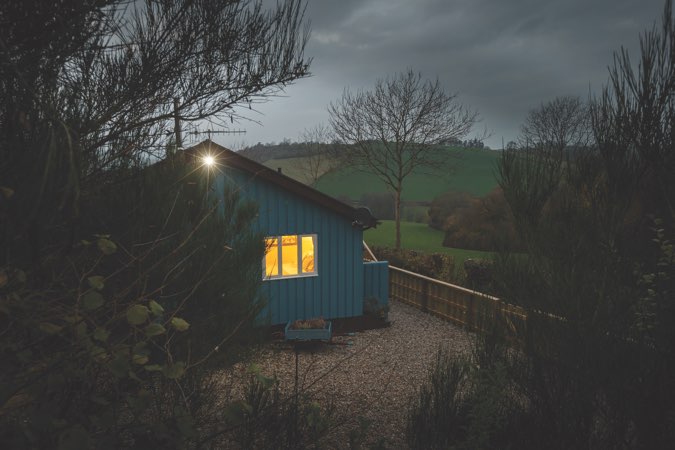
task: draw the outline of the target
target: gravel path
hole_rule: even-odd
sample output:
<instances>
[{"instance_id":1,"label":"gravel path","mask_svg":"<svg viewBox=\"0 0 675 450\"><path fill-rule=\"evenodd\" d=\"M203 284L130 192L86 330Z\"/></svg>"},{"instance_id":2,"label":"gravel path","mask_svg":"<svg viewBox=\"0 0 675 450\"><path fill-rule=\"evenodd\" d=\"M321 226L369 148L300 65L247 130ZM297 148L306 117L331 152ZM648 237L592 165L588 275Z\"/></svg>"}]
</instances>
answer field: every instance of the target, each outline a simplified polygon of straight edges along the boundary
<instances>
[{"instance_id":1,"label":"gravel path","mask_svg":"<svg viewBox=\"0 0 675 450\"><path fill-rule=\"evenodd\" d=\"M352 336L334 336L335 345L322 344L299 353L299 388L321 403L332 402L336 409L336 425L333 429L327 443L333 448L347 448L347 437L350 430L356 427L358 417L364 417L371 421L368 433L369 441L373 442L382 437L386 439L387 448L405 448L405 414L409 400L423 382L440 346L455 354L467 353L470 348L470 335L461 329L445 321L398 302L391 302L389 316L391 327L360 332ZM285 391L292 392L295 375L295 354L291 345L283 342L276 342L266 346L249 361L237 365L225 375L230 382L246 378L246 368L252 363L257 364L265 375L276 375Z\"/></svg>"}]
</instances>

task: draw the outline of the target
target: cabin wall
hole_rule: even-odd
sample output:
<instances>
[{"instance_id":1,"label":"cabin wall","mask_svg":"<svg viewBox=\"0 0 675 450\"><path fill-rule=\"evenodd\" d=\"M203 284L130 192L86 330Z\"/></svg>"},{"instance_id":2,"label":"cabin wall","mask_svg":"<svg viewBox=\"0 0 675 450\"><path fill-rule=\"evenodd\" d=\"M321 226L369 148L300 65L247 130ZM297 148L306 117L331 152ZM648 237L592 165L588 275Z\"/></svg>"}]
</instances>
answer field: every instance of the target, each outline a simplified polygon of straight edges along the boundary
<instances>
[{"instance_id":1,"label":"cabin wall","mask_svg":"<svg viewBox=\"0 0 675 450\"><path fill-rule=\"evenodd\" d=\"M317 234L317 251L316 262L318 270L317 276L267 280L263 281L262 290L268 301L268 305L261 318L268 320L272 324L281 324L290 320L303 319L321 316L328 319L363 315L364 275L362 256L362 230L352 227L350 219L288 192L273 184L237 169L226 168L216 181L215 190L221 197L226 183L240 191L242 197L255 200L259 206L257 228L267 236L311 234Z\"/></svg>"},{"instance_id":2,"label":"cabin wall","mask_svg":"<svg viewBox=\"0 0 675 450\"><path fill-rule=\"evenodd\" d=\"M364 301L369 304L370 308L386 312L388 310L389 296L389 265L387 261L377 261L373 262L367 262L363 263L364 273Z\"/></svg>"}]
</instances>

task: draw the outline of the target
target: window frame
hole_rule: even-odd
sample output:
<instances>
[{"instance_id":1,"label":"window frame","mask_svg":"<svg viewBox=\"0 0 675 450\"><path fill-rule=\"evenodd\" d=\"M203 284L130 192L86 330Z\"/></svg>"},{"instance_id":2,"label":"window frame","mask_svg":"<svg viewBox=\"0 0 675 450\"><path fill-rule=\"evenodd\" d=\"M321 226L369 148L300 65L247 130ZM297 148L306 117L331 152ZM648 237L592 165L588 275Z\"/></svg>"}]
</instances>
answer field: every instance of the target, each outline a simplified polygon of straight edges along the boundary
<instances>
[{"instance_id":1,"label":"window frame","mask_svg":"<svg viewBox=\"0 0 675 450\"><path fill-rule=\"evenodd\" d=\"M291 234L266 236L265 241L272 239L277 239L277 275L267 275L266 259L268 252L266 251L262 259L262 275L263 281L277 280L299 278L314 277L318 276L318 254L317 250L318 236L316 233L310 233L306 234ZM283 275L282 243L284 236L293 236L297 238L297 242L298 252L297 256L298 264L298 273L293 275ZM313 272L302 272L302 238L311 236L314 252L314 268Z\"/></svg>"}]
</instances>

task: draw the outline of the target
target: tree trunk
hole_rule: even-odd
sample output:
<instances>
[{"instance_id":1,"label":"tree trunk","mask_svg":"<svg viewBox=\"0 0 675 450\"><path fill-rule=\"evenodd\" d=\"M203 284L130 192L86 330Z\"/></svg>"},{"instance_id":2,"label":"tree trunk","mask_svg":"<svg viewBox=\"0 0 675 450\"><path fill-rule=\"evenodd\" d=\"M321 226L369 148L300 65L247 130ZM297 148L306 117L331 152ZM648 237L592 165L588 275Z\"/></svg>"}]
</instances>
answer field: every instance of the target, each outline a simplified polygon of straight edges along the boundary
<instances>
[{"instance_id":1,"label":"tree trunk","mask_svg":"<svg viewBox=\"0 0 675 450\"><path fill-rule=\"evenodd\" d=\"M400 220L401 218L401 190L400 188L395 191L395 249L400 249L401 247Z\"/></svg>"}]
</instances>

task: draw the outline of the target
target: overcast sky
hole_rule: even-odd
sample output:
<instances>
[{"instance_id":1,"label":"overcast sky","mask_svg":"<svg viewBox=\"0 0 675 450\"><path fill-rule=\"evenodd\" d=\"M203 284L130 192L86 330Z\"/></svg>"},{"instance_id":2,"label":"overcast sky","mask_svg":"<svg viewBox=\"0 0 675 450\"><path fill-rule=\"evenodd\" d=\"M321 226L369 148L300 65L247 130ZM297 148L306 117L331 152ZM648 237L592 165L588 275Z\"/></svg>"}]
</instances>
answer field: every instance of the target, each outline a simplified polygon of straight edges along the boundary
<instances>
[{"instance_id":1,"label":"overcast sky","mask_svg":"<svg viewBox=\"0 0 675 450\"><path fill-rule=\"evenodd\" d=\"M613 52L626 46L635 62L639 54L639 34L659 21L665 0L308 0L306 15L313 29L305 54L312 58L311 77L299 80L283 94L258 107L259 114L248 115L261 123L242 122L239 126L248 132L243 135L220 135L214 140L236 149L259 142L278 142L286 138L297 140L304 129L328 120L327 107L330 101L339 99L345 86L355 89L372 87L377 79L412 68L427 78L438 78L447 92L457 93L462 102L478 111L482 119L480 127L485 127L493 134L484 142L492 148L501 148L502 136L506 143L517 136L520 125L529 110L559 95L579 95L586 99L590 93L599 92L607 78L607 68L612 62Z\"/></svg>"}]
</instances>

